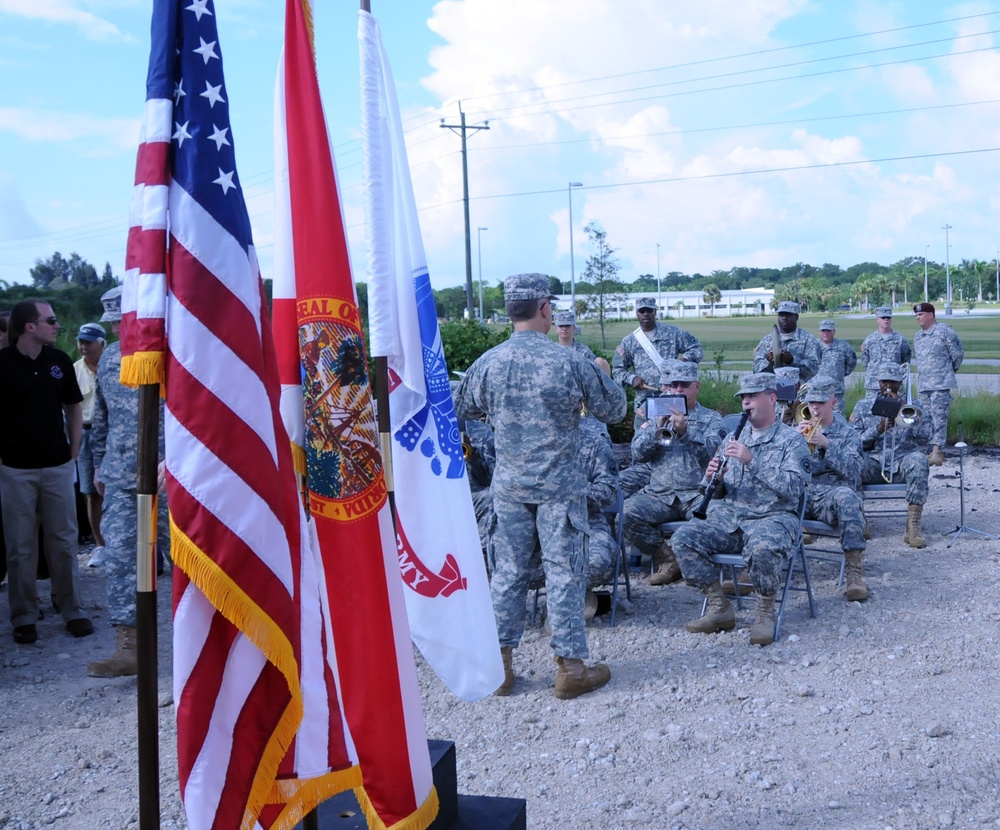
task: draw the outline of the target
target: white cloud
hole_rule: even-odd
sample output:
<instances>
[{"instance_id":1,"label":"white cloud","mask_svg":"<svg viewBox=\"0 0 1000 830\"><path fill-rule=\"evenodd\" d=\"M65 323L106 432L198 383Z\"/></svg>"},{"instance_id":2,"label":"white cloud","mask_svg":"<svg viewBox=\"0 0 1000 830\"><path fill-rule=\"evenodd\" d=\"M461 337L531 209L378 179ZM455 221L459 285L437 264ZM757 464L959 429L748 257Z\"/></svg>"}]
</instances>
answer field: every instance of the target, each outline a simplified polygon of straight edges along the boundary
<instances>
[{"instance_id":1,"label":"white cloud","mask_svg":"<svg viewBox=\"0 0 1000 830\"><path fill-rule=\"evenodd\" d=\"M76 27L87 37L94 40L131 39L110 21L80 7L86 4L70 0L0 0L0 13L53 23L70 25Z\"/></svg>"},{"instance_id":2,"label":"white cloud","mask_svg":"<svg viewBox=\"0 0 1000 830\"><path fill-rule=\"evenodd\" d=\"M79 144L80 152L86 155L94 155L129 151L134 152L138 144L139 118L104 118L95 115L10 107L0 107L0 131L12 133L27 141L39 142L73 143Z\"/></svg>"}]
</instances>

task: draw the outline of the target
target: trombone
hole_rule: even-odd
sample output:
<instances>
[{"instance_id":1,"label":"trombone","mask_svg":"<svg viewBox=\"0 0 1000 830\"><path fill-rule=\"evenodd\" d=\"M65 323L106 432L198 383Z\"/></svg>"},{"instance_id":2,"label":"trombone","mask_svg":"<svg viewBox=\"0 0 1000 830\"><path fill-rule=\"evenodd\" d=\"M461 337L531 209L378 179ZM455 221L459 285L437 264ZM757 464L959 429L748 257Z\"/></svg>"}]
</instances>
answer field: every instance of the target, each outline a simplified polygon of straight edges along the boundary
<instances>
[{"instance_id":1,"label":"trombone","mask_svg":"<svg viewBox=\"0 0 1000 830\"><path fill-rule=\"evenodd\" d=\"M818 433L822 433L822 425L818 414L813 413L807 402L801 402L796 408L794 412L794 422L797 425L803 422L808 422L808 428L802 433L803 437L807 442L810 454L814 454L815 446L809 442L812 437Z\"/></svg>"},{"instance_id":2,"label":"trombone","mask_svg":"<svg viewBox=\"0 0 1000 830\"><path fill-rule=\"evenodd\" d=\"M897 437L897 431L892 431L890 441L890 431L892 424L897 418L902 426L906 428L916 428L922 421L925 414L919 405L913 403L910 363L902 364L906 374L906 393L905 402L900 406L897 417L893 419L885 418L886 425L883 435L883 443L881 465L881 474L886 483L893 483Z\"/></svg>"}]
</instances>

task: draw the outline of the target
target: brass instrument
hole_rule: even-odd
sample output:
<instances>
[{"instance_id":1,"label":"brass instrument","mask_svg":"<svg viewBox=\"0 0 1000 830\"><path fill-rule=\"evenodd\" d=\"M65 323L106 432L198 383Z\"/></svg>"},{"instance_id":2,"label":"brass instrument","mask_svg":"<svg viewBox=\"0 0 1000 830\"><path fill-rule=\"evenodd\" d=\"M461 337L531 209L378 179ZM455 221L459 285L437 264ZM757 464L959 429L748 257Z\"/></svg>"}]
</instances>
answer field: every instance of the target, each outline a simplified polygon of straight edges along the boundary
<instances>
[{"instance_id":1,"label":"brass instrument","mask_svg":"<svg viewBox=\"0 0 1000 830\"><path fill-rule=\"evenodd\" d=\"M657 442L660 446L667 447L672 446L675 436L674 432L667 425L656 430L655 435Z\"/></svg>"},{"instance_id":2,"label":"brass instrument","mask_svg":"<svg viewBox=\"0 0 1000 830\"><path fill-rule=\"evenodd\" d=\"M906 402L900 410L899 417L902 424L907 427L915 427L919 425L923 419L924 415L922 408L918 405L913 403L910 364L907 363L902 365L906 372Z\"/></svg>"},{"instance_id":3,"label":"brass instrument","mask_svg":"<svg viewBox=\"0 0 1000 830\"><path fill-rule=\"evenodd\" d=\"M806 421L809 426L802 434L808 445L810 454L815 452L815 446L811 443L809 443L811 438L818 433L822 433L822 425L818 415L814 414L809 406L807 402L802 402L795 408L794 415L794 420L796 425Z\"/></svg>"},{"instance_id":4,"label":"brass instrument","mask_svg":"<svg viewBox=\"0 0 1000 830\"><path fill-rule=\"evenodd\" d=\"M883 444L881 464L881 474L886 483L892 483L894 474L897 432L892 432L890 440L891 421L898 419L902 426L908 428L914 428L922 422L924 415L922 408L912 402L912 391L910 365L906 363L901 365L906 371L906 397L905 402L900 408L896 419L885 419L886 426L883 432Z\"/></svg>"}]
</instances>

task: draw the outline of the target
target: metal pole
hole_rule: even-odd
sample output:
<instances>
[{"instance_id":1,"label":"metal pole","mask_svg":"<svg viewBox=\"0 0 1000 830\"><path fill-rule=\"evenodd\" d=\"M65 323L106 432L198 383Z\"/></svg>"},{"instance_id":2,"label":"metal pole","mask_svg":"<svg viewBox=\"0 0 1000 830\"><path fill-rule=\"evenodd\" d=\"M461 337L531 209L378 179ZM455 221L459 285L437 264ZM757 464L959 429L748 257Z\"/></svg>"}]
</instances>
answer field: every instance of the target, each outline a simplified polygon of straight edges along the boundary
<instances>
[{"instance_id":1,"label":"metal pole","mask_svg":"<svg viewBox=\"0 0 1000 830\"><path fill-rule=\"evenodd\" d=\"M574 256L573 233L572 191L573 187L582 187L582 183L578 182L569 182L567 188L569 208L569 242L571 262L571 310L575 315L576 311L575 286L575 269Z\"/></svg>"},{"instance_id":2,"label":"metal pole","mask_svg":"<svg viewBox=\"0 0 1000 830\"><path fill-rule=\"evenodd\" d=\"M137 450L137 555L136 595L138 770L139 788L139 825L142 830L156 830L160 827L158 727L158 681L156 537L159 406L159 384L144 384L139 387Z\"/></svg>"},{"instance_id":3,"label":"metal pole","mask_svg":"<svg viewBox=\"0 0 1000 830\"><path fill-rule=\"evenodd\" d=\"M481 231L489 229L486 227L477 227L477 234L478 271L479 285L479 318L481 322L484 316L483 303L482 265L481 246Z\"/></svg>"},{"instance_id":4,"label":"metal pole","mask_svg":"<svg viewBox=\"0 0 1000 830\"><path fill-rule=\"evenodd\" d=\"M1000 302L1000 251L998 251L996 260L997 266L997 280L996 293L994 297L994 302Z\"/></svg>"},{"instance_id":5,"label":"metal pole","mask_svg":"<svg viewBox=\"0 0 1000 830\"><path fill-rule=\"evenodd\" d=\"M945 309L945 316L952 316L952 294L950 276L949 230L953 227L947 224L943 228L946 233L946 286Z\"/></svg>"},{"instance_id":6,"label":"metal pole","mask_svg":"<svg viewBox=\"0 0 1000 830\"><path fill-rule=\"evenodd\" d=\"M660 243L656 243L657 265L657 313L660 314L661 294L660 264Z\"/></svg>"},{"instance_id":7,"label":"metal pole","mask_svg":"<svg viewBox=\"0 0 1000 830\"><path fill-rule=\"evenodd\" d=\"M925 245L924 268L924 302L929 302L928 291L928 278L927 253L930 245Z\"/></svg>"}]
</instances>

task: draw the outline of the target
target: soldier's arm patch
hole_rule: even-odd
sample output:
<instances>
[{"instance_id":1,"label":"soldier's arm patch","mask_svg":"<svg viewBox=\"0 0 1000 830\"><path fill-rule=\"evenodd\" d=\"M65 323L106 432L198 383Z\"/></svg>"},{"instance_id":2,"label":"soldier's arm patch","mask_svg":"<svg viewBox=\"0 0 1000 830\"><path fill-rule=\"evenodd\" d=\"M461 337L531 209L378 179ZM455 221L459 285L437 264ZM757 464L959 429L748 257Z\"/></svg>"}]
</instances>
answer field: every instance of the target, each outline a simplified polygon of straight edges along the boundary
<instances>
[{"instance_id":1,"label":"soldier's arm patch","mask_svg":"<svg viewBox=\"0 0 1000 830\"><path fill-rule=\"evenodd\" d=\"M624 356L624 351L621 344L619 344L616 348L616 353L620 356Z\"/></svg>"},{"instance_id":2,"label":"soldier's arm patch","mask_svg":"<svg viewBox=\"0 0 1000 830\"><path fill-rule=\"evenodd\" d=\"M812 462L810 456L805 456L800 459L800 466L803 471L807 476L811 477L812 473Z\"/></svg>"}]
</instances>

